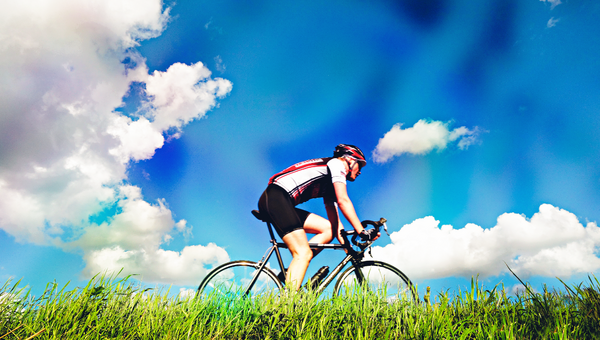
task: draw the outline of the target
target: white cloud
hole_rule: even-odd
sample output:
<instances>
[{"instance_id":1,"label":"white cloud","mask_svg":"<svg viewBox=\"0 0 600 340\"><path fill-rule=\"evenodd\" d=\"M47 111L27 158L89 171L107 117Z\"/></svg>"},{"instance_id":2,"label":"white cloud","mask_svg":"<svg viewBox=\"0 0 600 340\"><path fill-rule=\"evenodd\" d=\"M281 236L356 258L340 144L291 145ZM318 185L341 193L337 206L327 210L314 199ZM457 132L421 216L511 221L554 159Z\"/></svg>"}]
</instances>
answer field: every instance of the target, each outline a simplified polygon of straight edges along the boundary
<instances>
[{"instance_id":1,"label":"white cloud","mask_svg":"<svg viewBox=\"0 0 600 340\"><path fill-rule=\"evenodd\" d=\"M226 68L226 67L221 57L222 56L217 56L214 58L216 69L222 74L225 72Z\"/></svg>"},{"instance_id":2,"label":"white cloud","mask_svg":"<svg viewBox=\"0 0 600 340\"><path fill-rule=\"evenodd\" d=\"M123 269L120 275L139 274L143 280L168 284L193 285L198 284L198 280L204 276L213 265L223 263L230 259L225 250L211 243L206 246L187 246L180 252L162 250L159 246L169 241L172 233L184 233L188 230L185 219L175 222L170 211L163 200L159 200L156 205L143 201L140 188L132 186L122 186L119 191L123 197L117 202L121 212L117 214L108 222L87 227L83 235L75 241L62 245L67 248L77 247L85 250L84 257L86 264L83 273L89 277L101 271L118 272Z\"/></svg>"},{"instance_id":3,"label":"white cloud","mask_svg":"<svg viewBox=\"0 0 600 340\"><path fill-rule=\"evenodd\" d=\"M185 231L187 221L183 220L176 223L172 218L172 214L163 200L159 200L153 205L143 200L140 188L128 185L118 187L117 205L120 212L114 215L110 220L99 225L93 224L86 227L84 234L76 240L69 243L64 246L76 246L88 250L98 249L104 247L120 246L125 249L140 249L146 247L154 248L161 244L170 231L174 229L178 232Z\"/></svg>"},{"instance_id":4,"label":"white cloud","mask_svg":"<svg viewBox=\"0 0 600 340\"><path fill-rule=\"evenodd\" d=\"M195 296L196 292L196 290L190 289L180 288L178 296L182 299L187 299L192 298Z\"/></svg>"},{"instance_id":5,"label":"white cloud","mask_svg":"<svg viewBox=\"0 0 600 340\"><path fill-rule=\"evenodd\" d=\"M373 257L390 262L398 267L411 277L417 279L427 279L454 276L495 276L507 271L505 263L519 275L525 277L534 275L566 277L578 273L588 273L600 268L600 259L595 253L600 244L600 230L596 223L589 223L584 227L572 213L544 203L531 219L515 213L505 213L499 217L495 226L489 229L484 229L474 224L467 224L463 229L455 229L449 225L439 226L439 222L430 216L416 220L391 234L391 244L373 248Z\"/></svg>"},{"instance_id":6,"label":"white cloud","mask_svg":"<svg viewBox=\"0 0 600 340\"><path fill-rule=\"evenodd\" d=\"M212 242L206 246L198 245L185 247L181 252L170 251L161 249L147 249L125 250L118 246L85 253L86 268L83 273L88 276L104 271L117 272L123 268L121 275L138 274L139 279L148 282L182 285L197 285L204 276L216 265L229 261L229 257L224 249L217 246Z\"/></svg>"},{"instance_id":7,"label":"white cloud","mask_svg":"<svg viewBox=\"0 0 600 340\"><path fill-rule=\"evenodd\" d=\"M221 98L231 91L232 85L229 81L221 78L210 79L211 72L199 62L190 66L179 63L172 64L166 72L155 71L146 81L146 93L152 97L151 105L154 109L152 113L154 120L153 125L158 129L165 131L171 127L178 128L196 118L202 117L205 113L216 105L216 98Z\"/></svg>"},{"instance_id":8,"label":"white cloud","mask_svg":"<svg viewBox=\"0 0 600 340\"><path fill-rule=\"evenodd\" d=\"M557 6L561 4L562 4L561 0L541 0L539 1L546 2L547 2L551 4L551 10L553 9Z\"/></svg>"},{"instance_id":9,"label":"white cloud","mask_svg":"<svg viewBox=\"0 0 600 340\"><path fill-rule=\"evenodd\" d=\"M449 143L458 141L457 146L461 149L465 149L478 141L479 129L475 127L472 131L463 126L449 131L450 122L420 120L412 127L402 129L403 124L399 123L394 125L379 141L373 153L374 160L378 163L385 163L395 156L407 153L418 155L428 153L435 149L440 151L445 149Z\"/></svg>"},{"instance_id":10,"label":"white cloud","mask_svg":"<svg viewBox=\"0 0 600 340\"><path fill-rule=\"evenodd\" d=\"M547 28L550 28L556 26L556 22L557 23L561 20L559 19L555 19L553 16L552 19L551 17L547 23Z\"/></svg>"},{"instance_id":11,"label":"white cloud","mask_svg":"<svg viewBox=\"0 0 600 340\"><path fill-rule=\"evenodd\" d=\"M117 157L123 163L127 163L130 159L137 160L142 160L151 158L154 154L155 150L162 147L164 143L164 138L161 130L156 129L150 121L144 117L142 117L136 121L132 121L129 117L121 116L117 116L112 123L106 130L107 133L114 136L119 139L120 143L117 147L110 149L109 153Z\"/></svg>"},{"instance_id":12,"label":"white cloud","mask_svg":"<svg viewBox=\"0 0 600 340\"><path fill-rule=\"evenodd\" d=\"M165 71L149 74L143 57L134 49L141 40L161 35L170 16L160 0L88 0L34 0L7 3L0 13L0 161L0 227L21 242L58 245L66 249L81 248L87 262L85 273L92 275L94 270L113 269L115 263L126 263L151 278L165 277L160 271L167 271L170 277L181 282L190 271L179 267L154 266L163 259L192 262L199 267L227 257L225 251L215 245L186 247L180 254L161 250L160 246L174 234L188 231L184 221L174 221L171 212L163 201L152 204L144 201L139 188L122 184L127 178L127 166L131 160L149 159L164 143L164 134L202 116L217 105L216 100L230 93L231 83L224 79L210 77L210 71L200 63L189 65L176 63ZM132 82L146 83L148 99L139 118L133 120L117 111ZM101 225L90 225L89 218L115 206L122 210ZM100 254L115 253L116 248L126 260L103 262Z\"/></svg>"}]
</instances>

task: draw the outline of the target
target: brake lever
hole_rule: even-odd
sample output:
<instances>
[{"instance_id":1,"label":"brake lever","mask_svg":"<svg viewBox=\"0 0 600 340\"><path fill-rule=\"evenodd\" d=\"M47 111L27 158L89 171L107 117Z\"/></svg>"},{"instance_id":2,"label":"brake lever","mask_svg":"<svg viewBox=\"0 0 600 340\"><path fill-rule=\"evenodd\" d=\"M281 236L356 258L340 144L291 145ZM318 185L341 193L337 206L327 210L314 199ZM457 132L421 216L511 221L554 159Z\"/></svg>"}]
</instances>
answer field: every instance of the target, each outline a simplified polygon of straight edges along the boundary
<instances>
[{"instance_id":1,"label":"brake lever","mask_svg":"<svg viewBox=\"0 0 600 340\"><path fill-rule=\"evenodd\" d=\"M385 233L389 236L391 235L389 234L387 226L385 222L383 222L383 226Z\"/></svg>"}]
</instances>

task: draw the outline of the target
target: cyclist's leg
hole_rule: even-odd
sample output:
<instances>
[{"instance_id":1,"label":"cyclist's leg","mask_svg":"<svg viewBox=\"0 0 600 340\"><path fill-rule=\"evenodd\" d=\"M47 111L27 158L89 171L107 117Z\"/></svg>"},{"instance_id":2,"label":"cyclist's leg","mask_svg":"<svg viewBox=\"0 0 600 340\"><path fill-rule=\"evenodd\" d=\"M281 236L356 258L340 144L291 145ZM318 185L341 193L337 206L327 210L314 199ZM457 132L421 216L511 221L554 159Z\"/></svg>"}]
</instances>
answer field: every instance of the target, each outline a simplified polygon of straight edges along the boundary
<instances>
[{"instance_id":1,"label":"cyclist's leg","mask_svg":"<svg viewBox=\"0 0 600 340\"><path fill-rule=\"evenodd\" d=\"M269 215L278 234L287 245L292 255L293 259L287 271L286 280L286 286L298 289L302 282L309 263L313 256L309 246L306 234L303 228L306 219L310 213L300 209L296 209L291 199L285 190L278 186L271 184L267 188L259 200L259 210Z\"/></svg>"},{"instance_id":2,"label":"cyclist's leg","mask_svg":"<svg viewBox=\"0 0 600 340\"><path fill-rule=\"evenodd\" d=\"M289 233L282 238L288 246L293 258L288 269L288 276L286 281L286 285L290 282L294 283L289 287L299 288L303 280L310 262L312 258L318 254L322 249L311 250L308 243L328 243L332 241L333 236L331 224L327 219L315 214L307 212L301 209L295 209L300 219L304 221L304 228ZM308 242L306 233L316 234Z\"/></svg>"},{"instance_id":3,"label":"cyclist's leg","mask_svg":"<svg viewBox=\"0 0 600 340\"><path fill-rule=\"evenodd\" d=\"M332 227L329 220L322 217L311 212L307 217L304 223L304 229L306 233L315 234L308 242L311 243L319 243L323 244L332 242L333 236ZM313 252L313 257L317 255L322 249L314 249Z\"/></svg>"},{"instance_id":4,"label":"cyclist's leg","mask_svg":"<svg viewBox=\"0 0 600 340\"><path fill-rule=\"evenodd\" d=\"M298 229L283 236L282 239L287 245L291 253L293 258L287 270L286 286L295 290L300 288L310 262L313 256L313 254L308 244L307 236L303 229Z\"/></svg>"}]
</instances>

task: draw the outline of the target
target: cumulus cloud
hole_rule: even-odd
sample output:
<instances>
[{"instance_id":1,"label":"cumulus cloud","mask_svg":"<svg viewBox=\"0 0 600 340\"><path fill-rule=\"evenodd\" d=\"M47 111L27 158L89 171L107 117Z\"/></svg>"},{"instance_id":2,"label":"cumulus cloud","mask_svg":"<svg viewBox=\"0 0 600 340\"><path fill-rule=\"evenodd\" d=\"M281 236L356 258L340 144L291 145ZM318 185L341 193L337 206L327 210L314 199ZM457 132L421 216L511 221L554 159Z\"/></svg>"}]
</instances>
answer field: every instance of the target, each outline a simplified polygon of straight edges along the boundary
<instances>
[{"instance_id":1,"label":"cumulus cloud","mask_svg":"<svg viewBox=\"0 0 600 340\"><path fill-rule=\"evenodd\" d=\"M211 72L200 62L190 65L175 63L165 71L149 73L143 57L135 49L139 41L161 35L170 17L159 0L134 0L125 2L117 0L36 0L6 4L0 15L0 143L0 227L19 241L45 245L52 244L68 249L81 249L86 261L85 273L91 275L103 269L115 269L119 265L125 265L155 281L168 276L181 284L191 273L201 275L205 270L163 265L164 261L202 267L228 258L226 252L215 245L187 247L180 252L163 251L160 246L174 234L190 231L184 220L175 221L165 202L148 203L144 201L140 189L123 183L127 178L127 167L130 161L149 159L165 142L165 135L180 130L187 123L202 116L218 105L217 100L227 95L233 86L227 79L211 78ZM145 84L145 98L136 117L128 117L117 110L133 82ZM90 217L103 214L116 206L118 212L99 225L90 223Z\"/></svg>"},{"instance_id":2,"label":"cumulus cloud","mask_svg":"<svg viewBox=\"0 0 600 340\"><path fill-rule=\"evenodd\" d=\"M516 213L505 213L498 217L496 225L488 230L474 224L467 224L463 229L455 229L450 225L439 226L440 222L430 216L416 220L391 234L391 244L373 248L373 257L390 262L415 279L428 279L455 276L497 276L507 271L505 263L519 275L524 277L535 276L555 276L564 278L574 274L592 272L600 268L600 258L595 254L600 244L600 230L596 223L589 222L584 227L573 213L544 203L530 219Z\"/></svg>"},{"instance_id":3,"label":"cumulus cloud","mask_svg":"<svg viewBox=\"0 0 600 340\"><path fill-rule=\"evenodd\" d=\"M229 261L229 257L224 249L217 246L212 242L206 246L198 245L185 247L181 252L169 251L161 249L148 250L144 249L126 250L118 246L87 252L84 257L86 267L83 273L89 276L104 271L117 272L124 267L124 274L138 274L140 280L170 284L187 285L197 284L199 279L203 278L215 265Z\"/></svg>"},{"instance_id":4,"label":"cumulus cloud","mask_svg":"<svg viewBox=\"0 0 600 340\"><path fill-rule=\"evenodd\" d=\"M141 279L148 281L185 285L194 284L215 265L228 261L229 257L225 250L210 242L207 246L198 245L185 247L181 252L169 251L158 248L162 244L168 242L172 237L171 233L185 233L188 229L185 219L175 222L170 211L163 200L159 200L156 205L143 201L140 188L132 186L121 186L120 191L123 196L118 203L121 212L112 217L110 221L87 227L83 236L63 246L68 247L77 247L86 250L84 257L86 264L83 272L87 277L105 271L117 272L123 268L122 275L139 274Z\"/></svg>"},{"instance_id":5,"label":"cumulus cloud","mask_svg":"<svg viewBox=\"0 0 600 340\"><path fill-rule=\"evenodd\" d=\"M154 120L153 125L164 131L172 127L178 128L194 119L199 118L216 105L216 99L223 97L231 91L232 83L222 78L210 79L211 73L201 62L190 66L179 63L175 63L169 67L166 72L155 71L146 81L146 93L152 97L151 104L153 108L152 113Z\"/></svg>"},{"instance_id":6,"label":"cumulus cloud","mask_svg":"<svg viewBox=\"0 0 600 340\"><path fill-rule=\"evenodd\" d=\"M428 153L435 149L440 151L445 149L449 143L457 143L457 146L462 150L477 142L480 131L477 127L471 130L463 126L449 131L450 122L432 121L421 119L412 127L402 129L403 124L399 123L394 125L379 141L373 153L374 160L378 163L385 163L395 156L407 153L419 155Z\"/></svg>"}]
</instances>

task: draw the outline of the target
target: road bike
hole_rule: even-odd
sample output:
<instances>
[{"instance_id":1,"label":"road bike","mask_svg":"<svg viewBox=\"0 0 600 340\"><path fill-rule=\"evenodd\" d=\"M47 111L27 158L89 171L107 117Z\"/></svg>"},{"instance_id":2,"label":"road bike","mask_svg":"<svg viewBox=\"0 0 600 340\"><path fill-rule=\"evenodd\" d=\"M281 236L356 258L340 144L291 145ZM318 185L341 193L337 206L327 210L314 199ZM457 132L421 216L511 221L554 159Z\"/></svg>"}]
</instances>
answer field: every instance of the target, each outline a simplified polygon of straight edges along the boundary
<instances>
[{"instance_id":1,"label":"road bike","mask_svg":"<svg viewBox=\"0 0 600 340\"><path fill-rule=\"evenodd\" d=\"M320 294L337 278L333 291L333 295L339 295L345 292L364 292L374 293L390 301L402 299L418 301L418 296L415 288L407 276L394 266L385 262L375 260L365 259L365 252L370 251L373 241L360 242L357 240L358 234L353 230L340 230L344 244L329 244L309 243L310 249L325 249L344 250L347 256L328 274L328 267L324 267L304 286ZM256 262L243 260L229 262L221 265L212 270L202 281L197 290L197 296L216 294L222 295L241 294L245 296L256 296L264 294L269 294L284 288L286 270L280 252L281 248L288 249L287 244L277 241L268 216L262 215L256 210L252 210L253 215L258 219L266 223L271 237L270 246L260 261ZM365 220L361 222L364 228L371 226L379 232L382 226L387 234L386 220L382 218L378 221ZM269 260L274 253L281 271L277 274L268 266ZM349 243L348 236L352 236Z\"/></svg>"}]
</instances>

